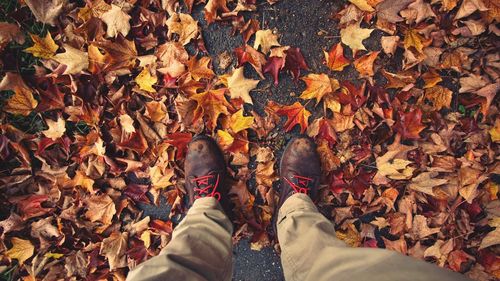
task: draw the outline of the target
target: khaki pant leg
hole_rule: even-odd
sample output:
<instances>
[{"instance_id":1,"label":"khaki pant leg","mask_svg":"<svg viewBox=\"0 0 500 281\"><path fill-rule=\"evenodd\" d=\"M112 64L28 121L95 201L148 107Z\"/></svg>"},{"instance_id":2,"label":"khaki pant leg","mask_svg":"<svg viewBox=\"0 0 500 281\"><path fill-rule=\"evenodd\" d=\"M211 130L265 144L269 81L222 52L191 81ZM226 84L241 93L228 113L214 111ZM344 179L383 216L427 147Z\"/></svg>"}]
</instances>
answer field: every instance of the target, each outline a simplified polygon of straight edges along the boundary
<instances>
[{"instance_id":1,"label":"khaki pant leg","mask_svg":"<svg viewBox=\"0 0 500 281\"><path fill-rule=\"evenodd\" d=\"M141 264L128 274L127 280L173 280L178 281L182 280L205 281L229 281L232 277L232 236L233 226L215 198L201 198L196 200L181 223L174 229L172 239L159 255Z\"/></svg>"},{"instance_id":2,"label":"khaki pant leg","mask_svg":"<svg viewBox=\"0 0 500 281\"><path fill-rule=\"evenodd\" d=\"M444 281L469 280L465 276L413 258L402 255L396 252L382 249L362 248L351 248L336 237L333 224L320 214L309 197L304 194L295 194L285 201L279 212L277 231L282 252L281 256L285 279L289 281L302 281L306 280L317 281L358 281L379 281L405 280L410 281L429 280Z\"/></svg>"}]
</instances>

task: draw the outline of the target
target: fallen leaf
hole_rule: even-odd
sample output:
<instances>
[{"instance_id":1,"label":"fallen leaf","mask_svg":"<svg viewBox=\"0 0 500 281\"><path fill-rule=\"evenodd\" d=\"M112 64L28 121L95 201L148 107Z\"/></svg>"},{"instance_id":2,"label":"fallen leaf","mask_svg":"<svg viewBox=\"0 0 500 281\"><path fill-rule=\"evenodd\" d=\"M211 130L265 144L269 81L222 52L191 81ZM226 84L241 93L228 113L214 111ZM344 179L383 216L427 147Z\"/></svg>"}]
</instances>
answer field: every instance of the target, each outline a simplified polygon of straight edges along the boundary
<instances>
[{"instance_id":1,"label":"fallen leaf","mask_svg":"<svg viewBox=\"0 0 500 281\"><path fill-rule=\"evenodd\" d=\"M248 62L252 65L252 66L262 79L264 79L263 73L262 70L263 66L266 64L266 60L264 55L248 45L244 45L244 46L236 48L234 51L238 60L238 67L244 66L243 65Z\"/></svg>"},{"instance_id":2,"label":"fallen leaf","mask_svg":"<svg viewBox=\"0 0 500 281\"><path fill-rule=\"evenodd\" d=\"M51 58L67 67L64 71L64 74L79 74L84 70L88 69L89 65L89 58L88 53L81 51L70 46L65 44L63 46L66 52L57 54Z\"/></svg>"},{"instance_id":3,"label":"fallen leaf","mask_svg":"<svg viewBox=\"0 0 500 281\"><path fill-rule=\"evenodd\" d=\"M440 110L443 108L450 108L451 103L452 99L452 91L444 87L437 85L436 86L429 88L428 87L425 91L425 98L431 102L432 102L432 106L434 110Z\"/></svg>"},{"instance_id":4,"label":"fallen leaf","mask_svg":"<svg viewBox=\"0 0 500 281\"><path fill-rule=\"evenodd\" d=\"M4 47L9 43L13 41L21 45L25 43L25 38L23 33L19 27L15 24L8 23L4 22L0 22L0 51L3 51Z\"/></svg>"},{"instance_id":5,"label":"fallen leaf","mask_svg":"<svg viewBox=\"0 0 500 281\"><path fill-rule=\"evenodd\" d=\"M404 45L405 49L413 48L420 53L424 52L423 51L424 46L422 42L423 38L417 33L415 29L408 29L405 34L404 41Z\"/></svg>"},{"instance_id":6,"label":"fallen leaf","mask_svg":"<svg viewBox=\"0 0 500 281\"><path fill-rule=\"evenodd\" d=\"M205 92L192 96L191 99L197 102L197 106L194 112L194 119L203 118L206 123L208 128L212 130L216 127L218 118L221 114L228 115L229 113L226 107L230 106L225 97L224 98L225 89L218 89L216 90L209 90Z\"/></svg>"},{"instance_id":7,"label":"fallen leaf","mask_svg":"<svg viewBox=\"0 0 500 281\"><path fill-rule=\"evenodd\" d=\"M281 116L287 116L287 120L284 126L286 132L292 130L295 125L300 125L300 133L304 133L307 128L308 124L308 118L312 115L303 105L296 101L294 104L287 106L283 106L278 109L276 113Z\"/></svg>"},{"instance_id":8,"label":"fallen leaf","mask_svg":"<svg viewBox=\"0 0 500 281\"><path fill-rule=\"evenodd\" d=\"M230 127L233 132L236 133L249 128L252 127L254 121L254 117L252 116L244 116L243 113L243 109L240 109L230 117Z\"/></svg>"},{"instance_id":9,"label":"fallen leaf","mask_svg":"<svg viewBox=\"0 0 500 281\"><path fill-rule=\"evenodd\" d=\"M173 33L177 34L179 37L178 41L183 45L187 45L191 40L197 38L199 31L198 22L193 19L190 14L176 13L169 18L166 23L168 30L168 35L169 39Z\"/></svg>"},{"instance_id":10,"label":"fallen leaf","mask_svg":"<svg viewBox=\"0 0 500 281\"><path fill-rule=\"evenodd\" d=\"M400 37L398 36L382 36L381 41L381 45L384 52L385 53L388 55L394 55L395 51L396 51L397 45L400 39Z\"/></svg>"},{"instance_id":11,"label":"fallen leaf","mask_svg":"<svg viewBox=\"0 0 500 281\"><path fill-rule=\"evenodd\" d=\"M374 29L370 29L360 28L360 23L357 23L348 25L346 28L340 30L341 39L342 43L348 46L352 49L354 53L359 50L366 50L366 49L362 42L363 40L368 38Z\"/></svg>"},{"instance_id":12,"label":"fallen leaf","mask_svg":"<svg viewBox=\"0 0 500 281\"><path fill-rule=\"evenodd\" d=\"M464 0L461 5L455 16L455 20L463 18L468 16L478 10L483 12L488 10L488 9L481 0Z\"/></svg>"},{"instance_id":13,"label":"fallen leaf","mask_svg":"<svg viewBox=\"0 0 500 281\"><path fill-rule=\"evenodd\" d=\"M341 71L347 66L351 63L350 62L347 58L345 58L343 53L344 51L343 47L341 43L337 43L339 44L334 45L328 53L325 50L324 52L326 63L326 64L331 70L336 71Z\"/></svg>"},{"instance_id":14,"label":"fallen leaf","mask_svg":"<svg viewBox=\"0 0 500 281\"><path fill-rule=\"evenodd\" d=\"M393 23L399 22L404 20L403 18L398 15L400 11L406 8L410 3L414 2L414 0L385 0L376 6L377 13L377 17L386 21Z\"/></svg>"},{"instance_id":15,"label":"fallen leaf","mask_svg":"<svg viewBox=\"0 0 500 281\"><path fill-rule=\"evenodd\" d=\"M57 17L62 13L64 9L67 4L67 0L26 0L24 1L31 11L37 20L43 23L48 24L55 27Z\"/></svg>"},{"instance_id":16,"label":"fallen leaf","mask_svg":"<svg viewBox=\"0 0 500 281\"><path fill-rule=\"evenodd\" d=\"M265 54L267 54L271 48L277 46L281 46L278 41L278 36L274 34L273 34L272 30L268 29L264 30L258 30L255 34L255 39L253 48L257 50L260 46L262 51Z\"/></svg>"},{"instance_id":17,"label":"fallen leaf","mask_svg":"<svg viewBox=\"0 0 500 281\"><path fill-rule=\"evenodd\" d=\"M17 237L13 237L11 241L12 245L12 248L5 252L6 256L12 259L16 259L21 265L34 254L34 247L32 243L28 240L21 239Z\"/></svg>"},{"instance_id":18,"label":"fallen leaf","mask_svg":"<svg viewBox=\"0 0 500 281\"><path fill-rule=\"evenodd\" d=\"M489 130L489 133L493 142L500 142L500 119L496 119L495 122L494 126Z\"/></svg>"},{"instance_id":19,"label":"fallen leaf","mask_svg":"<svg viewBox=\"0 0 500 281\"><path fill-rule=\"evenodd\" d=\"M312 99L316 99L316 104L320 102L326 94L332 93L340 88L339 82L336 79L330 78L325 74L317 74L311 73L306 76L301 78L306 84L306 88L299 97L305 100Z\"/></svg>"},{"instance_id":20,"label":"fallen leaf","mask_svg":"<svg viewBox=\"0 0 500 281\"><path fill-rule=\"evenodd\" d=\"M99 18L107 25L106 36L116 38L118 34L120 34L125 37L129 32L131 28L129 21L131 20L131 16L124 12L121 7L117 6L118 5L111 4L111 9L103 13Z\"/></svg>"},{"instance_id":21,"label":"fallen leaf","mask_svg":"<svg viewBox=\"0 0 500 281\"><path fill-rule=\"evenodd\" d=\"M85 201L88 207L88 208L85 214L86 218L93 222L100 222L105 225L109 225L112 223L112 219L116 211L115 205L112 199L106 193L101 195L94 195L90 197Z\"/></svg>"},{"instance_id":22,"label":"fallen leaf","mask_svg":"<svg viewBox=\"0 0 500 281\"><path fill-rule=\"evenodd\" d=\"M204 9L205 13L205 18L208 24L213 23L217 17L217 13L220 12L227 12L231 11L227 8L226 0L208 0L207 4L206 4Z\"/></svg>"},{"instance_id":23,"label":"fallen leaf","mask_svg":"<svg viewBox=\"0 0 500 281\"><path fill-rule=\"evenodd\" d=\"M370 3L367 3L367 0L350 0L348 1L352 3L361 10L364 11L368 12L372 12L374 11L373 7L368 4Z\"/></svg>"},{"instance_id":24,"label":"fallen leaf","mask_svg":"<svg viewBox=\"0 0 500 281\"><path fill-rule=\"evenodd\" d=\"M52 140L56 140L63 136L66 130L66 123L64 119L60 117L55 121L54 121L50 119L46 119L46 124L47 122L48 129L42 132L45 136L52 139Z\"/></svg>"},{"instance_id":25,"label":"fallen leaf","mask_svg":"<svg viewBox=\"0 0 500 281\"><path fill-rule=\"evenodd\" d=\"M150 69L146 67L136 76L135 81L141 90L143 90L149 92L155 93L157 91L152 87L157 83L158 79L155 73L152 76Z\"/></svg>"},{"instance_id":26,"label":"fallen leaf","mask_svg":"<svg viewBox=\"0 0 500 281\"><path fill-rule=\"evenodd\" d=\"M108 261L110 270L113 270L118 268L122 268L127 266L127 257L125 254L127 250L128 233L126 232L122 233L118 233L114 232L107 238L103 239L99 253L100 255L104 255Z\"/></svg>"},{"instance_id":27,"label":"fallen leaf","mask_svg":"<svg viewBox=\"0 0 500 281\"><path fill-rule=\"evenodd\" d=\"M212 69L208 66L211 60L209 57L202 57L198 60L194 55L188 62L187 64L189 73L190 73L194 80L199 81L202 79L208 79L208 80L212 79L215 75L215 74Z\"/></svg>"},{"instance_id":28,"label":"fallen leaf","mask_svg":"<svg viewBox=\"0 0 500 281\"><path fill-rule=\"evenodd\" d=\"M249 92L254 89L258 84L260 80L254 80L245 78L243 74L244 67L240 67L235 69L231 75L227 80L228 86L229 91L231 95L231 99L237 98L241 98L245 103L253 104L252 98L250 96Z\"/></svg>"},{"instance_id":29,"label":"fallen leaf","mask_svg":"<svg viewBox=\"0 0 500 281\"><path fill-rule=\"evenodd\" d=\"M46 37L42 38L34 34L30 34L30 36L34 44L33 46L26 49L24 51L32 54L36 57L48 59L53 57L58 48L51 36L50 32L47 32Z\"/></svg>"},{"instance_id":30,"label":"fallen leaf","mask_svg":"<svg viewBox=\"0 0 500 281\"><path fill-rule=\"evenodd\" d=\"M23 87L24 88L15 88L14 95L7 100L7 104L3 108L4 111L14 114L20 114L26 116L28 115L37 107L38 103L35 99L31 91Z\"/></svg>"},{"instance_id":31,"label":"fallen leaf","mask_svg":"<svg viewBox=\"0 0 500 281\"><path fill-rule=\"evenodd\" d=\"M421 239L433 234L440 232L440 228L439 227L435 228L429 228L427 222L427 218L421 215L415 215L414 218L413 223L413 227L411 231L414 236L418 239Z\"/></svg>"},{"instance_id":32,"label":"fallen leaf","mask_svg":"<svg viewBox=\"0 0 500 281\"><path fill-rule=\"evenodd\" d=\"M300 70L307 70L309 69L301 52L299 47L297 48L291 47L285 50L286 55L285 60L285 64L283 69L291 72L293 78L294 78L296 82L300 75Z\"/></svg>"},{"instance_id":33,"label":"fallen leaf","mask_svg":"<svg viewBox=\"0 0 500 281\"><path fill-rule=\"evenodd\" d=\"M448 179L442 179L436 178L436 177L438 173L436 172L425 172L420 174L413 178L411 182L408 186L410 189L430 195L436 197L436 195L434 191L434 187L437 187L444 184L448 183Z\"/></svg>"},{"instance_id":34,"label":"fallen leaf","mask_svg":"<svg viewBox=\"0 0 500 281\"><path fill-rule=\"evenodd\" d=\"M372 77L374 74L374 67L373 65L375 60L380 52L376 51L377 52L371 52L359 58L354 61L354 65L356 69L360 74L360 77Z\"/></svg>"}]
</instances>

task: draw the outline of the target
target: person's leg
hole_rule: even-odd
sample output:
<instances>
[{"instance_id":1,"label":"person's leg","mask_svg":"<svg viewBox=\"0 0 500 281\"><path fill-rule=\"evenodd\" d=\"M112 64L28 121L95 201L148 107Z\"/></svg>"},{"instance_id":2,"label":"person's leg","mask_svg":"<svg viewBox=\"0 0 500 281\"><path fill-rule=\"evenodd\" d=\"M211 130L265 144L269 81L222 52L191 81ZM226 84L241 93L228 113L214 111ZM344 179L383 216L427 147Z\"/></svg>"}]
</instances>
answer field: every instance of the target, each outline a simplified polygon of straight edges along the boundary
<instances>
[{"instance_id":1,"label":"person's leg","mask_svg":"<svg viewBox=\"0 0 500 281\"><path fill-rule=\"evenodd\" d=\"M189 205L192 205L183 221L173 231L172 239L159 255L141 264L128 275L127 280L172 280L229 281L232 277L232 238L233 226L218 201L222 203L227 203L226 167L222 153L216 143L208 137L197 137L189 144L185 162L186 190L189 197Z\"/></svg>"},{"instance_id":2,"label":"person's leg","mask_svg":"<svg viewBox=\"0 0 500 281\"><path fill-rule=\"evenodd\" d=\"M284 151L280 166L281 183L280 188L280 200L277 206L277 219L276 224L278 240L282 249L281 257L284 274L287 281L312 280L316 281L329 280L339 281L346 280L362 280L379 281L406 280L410 281L427 280L468 280L465 276L388 250L367 248L351 248L336 237L334 225L319 213L312 200L316 198L320 177L320 162L314 142L307 138L302 137L291 140Z\"/></svg>"}]
</instances>

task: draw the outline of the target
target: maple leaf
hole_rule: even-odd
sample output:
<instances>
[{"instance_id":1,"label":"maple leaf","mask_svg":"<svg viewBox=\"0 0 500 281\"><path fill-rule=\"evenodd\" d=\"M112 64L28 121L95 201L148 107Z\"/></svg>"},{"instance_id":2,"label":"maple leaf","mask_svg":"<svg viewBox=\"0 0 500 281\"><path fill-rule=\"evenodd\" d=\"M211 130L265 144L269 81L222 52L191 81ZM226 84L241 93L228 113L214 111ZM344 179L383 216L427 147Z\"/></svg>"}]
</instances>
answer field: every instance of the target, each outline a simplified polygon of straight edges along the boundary
<instances>
[{"instance_id":1,"label":"maple leaf","mask_svg":"<svg viewBox=\"0 0 500 281\"><path fill-rule=\"evenodd\" d=\"M220 114L228 115L229 113L227 109L230 105L227 101L224 95L226 89L212 89L192 96L191 99L197 102L197 106L194 112L194 120L198 119L202 117L206 123L208 129L214 130L217 124L217 120Z\"/></svg>"},{"instance_id":2,"label":"maple leaf","mask_svg":"<svg viewBox=\"0 0 500 281\"><path fill-rule=\"evenodd\" d=\"M397 47L397 43L399 42L400 38L399 36L382 36L381 41L381 45L383 50L386 54L391 56L394 55L395 52Z\"/></svg>"},{"instance_id":3,"label":"maple leaf","mask_svg":"<svg viewBox=\"0 0 500 281\"><path fill-rule=\"evenodd\" d=\"M65 44L63 46L66 52L58 54L52 57L52 59L66 66L66 69L64 70L64 74L78 74L89 67L89 57L87 52L84 52Z\"/></svg>"},{"instance_id":4,"label":"maple leaf","mask_svg":"<svg viewBox=\"0 0 500 281\"><path fill-rule=\"evenodd\" d=\"M346 28L340 30L341 40L342 43L348 46L352 49L354 53L359 50L366 50L366 49L362 42L363 40L368 38L374 29L370 29L360 28L360 23L349 24Z\"/></svg>"},{"instance_id":5,"label":"maple leaf","mask_svg":"<svg viewBox=\"0 0 500 281\"><path fill-rule=\"evenodd\" d=\"M31 195L25 198L24 198L17 203L17 205L23 218L24 219L28 219L41 216L46 214L52 210L51 208L46 208L41 205L48 200L48 195Z\"/></svg>"},{"instance_id":6,"label":"maple leaf","mask_svg":"<svg viewBox=\"0 0 500 281\"><path fill-rule=\"evenodd\" d=\"M5 252L6 256L12 259L16 259L21 265L34 254L34 247L32 243L28 240L25 240L17 237L13 237L11 241L12 245L12 248Z\"/></svg>"},{"instance_id":7,"label":"maple leaf","mask_svg":"<svg viewBox=\"0 0 500 281\"><path fill-rule=\"evenodd\" d=\"M100 18L107 26L106 36L116 38L120 34L126 37L129 32L131 27L129 22L131 17L123 11L121 7L117 6L118 5L111 4L111 9L103 13Z\"/></svg>"},{"instance_id":8,"label":"maple leaf","mask_svg":"<svg viewBox=\"0 0 500 281\"><path fill-rule=\"evenodd\" d=\"M209 0L205 6L204 10L205 12L205 18L208 24L212 23L215 21L218 12L227 12L231 11L227 8L226 0Z\"/></svg>"},{"instance_id":9,"label":"maple leaf","mask_svg":"<svg viewBox=\"0 0 500 281\"><path fill-rule=\"evenodd\" d=\"M361 10L367 12L373 12L374 10L372 6L366 1L368 0L350 0L348 1L352 3Z\"/></svg>"},{"instance_id":10,"label":"maple leaf","mask_svg":"<svg viewBox=\"0 0 500 281\"><path fill-rule=\"evenodd\" d=\"M279 72L284 68L285 62L285 58L282 57L272 56L267 61L263 69L263 73L270 73L272 76L274 80L274 86L278 85L279 81Z\"/></svg>"},{"instance_id":11,"label":"maple leaf","mask_svg":"<svg viewBox=\"0 0 500 281\"><path fill-rule=\"evenodd\" d=\"M166 23L168 30L168 35L169 39L173 33L177 34L179 37L178 41L183 45L187 45L190 41L198 36L199 32L198 22L193 19L190 14L176 13L169 18Z\"/></svg>"},{"instance_id":12,"label":"maple leaf","mask_svg":"<svg viewBox=\"0 0 500 281\"><path fill-rule=\"evenodd\" d=\"M248 79L244 77L243 73L244 67L240 67L235 69L231 75L227 80L228 89L231 95L231 99L240 98L246 103L253 104L252 98L250 97L249 92L255 88L259 82L259 80Z\"/></svg>"},{"instance_id":13,"label":"maple leaf","mask_svg":"<svg viewBox=\"0 0 500 281\"><path fill-rule=\"evenodd\" d=\"M407 10L408 10L412 11L410 13L415 14L415 21L417 24L430 17L432 17L436 18L436 16L432 9L430 4L425 2L422 0L417 0L409 5L408 4Z\"/></svg>"},{"instance_id":14,"label":"maple leaf","mask_svg":"<svg viewBox=\"0 0 500 281\"><path fill-rule=\"evenodd\" d=\"M243 130L250 128L253 124L254 120L254 116L249 116L247 117L243 115L243 109L240 109L230 117L229 121L231 130L235 133L237 133Z\"/></svg>"},{"instance_id":15,"label":"maple leaf","mask_svg":"<svg viewBox=\"0 0 500 281\"><path fill-rule=\"evenodd\" d=\"M306 84L306 88L299 97L306 100L315 98L317 103L319 103L325 95L333 92L339 89L340 87L339 83L336 79L330 78L325 74L315 74L311 73L305 77L301 78Z\"/></svg>"},{"instance_id":16,"label":"maple leaf","mask_svg":"<svg viewBox=\"0 0 500 281\"><path fill-rule=\"evenodd\" d=\"M23 88L16 87L14 90L14 95L9 98L6 105L2 108L7 112L14 114L20 114L26 116L30 114L32 110L36 108L38 104L37 100L35 100L33 94L29 89L22 87Z\"/></svg>"},{"instance_id":17,"label":"maple leaf","mask_svg":"<svg viewBox=\"0 0 500 281\"><path fill-rule=\"evenodd\" d=\"M435 110L439 110L443 108L449 108L451 104L452 98L452 91L444 87L437 85L436 86L429 88L426 89L425 94L425 98L430 101L432 102L433 109Z\"/></svg>"},{"instance_id":18,"label":"maple leaf","mask_svg":"<svg viewBox=\"0 0 500 281\"><path fill-rule=\"evenodd\" d=\"M292 130L295 125L300 125L300 133L304 133L308 126L308 120L311 114L301 103L295 102L294 104L286 106L281 106L276 110L276 114L283 116L287 116L287 120L284 126L286 132Z\"/></svg>"},{"instance_id":19,"label":"maple leaf","mask_svg":"<svg viewBox=\"0 0 500 281\"><path fill-rule=\"evenodd\" d=\"M137 55L137 51L135 46L134 41L128 41L120 34L114 42L109 41L105 41L93 42L92 44L96 46L103 49L105 53L104 57L100 54L99 49L91 53L89 48L89 56L90 62L96 61L101 62L101 61L105 62L104 69L109 71L114 70L125 69L129 69L135 66L136 62Z\"/></svg>"},{"instance_id":20,"label":"maple leaf","mask_svg":"<svg viewBox=\"0 0 500 281\"><path fill-rule=\"evenodd\" d=\"M194 55L193 57L191 57L187 63L188 70L194 80L199 81L203 79L211 80L215 75L215 74L212 69L209 68L209 64L211 60L209 57L202 57L198 60Z\"/></svg>"},{"instance_id":21,"label":"maple leaf","mask_svg":"<svg viewBox=\"0 0 500 281\"><path fill-rule=\"evenodd\" d=\"M56 20L58 16L62 13L67 3L67 0L26 0L24 1L31 11L37 20L43 23L48 24L55 27Z\"/></svg>"},{"instance_id":22,"label":"maple leaf","mask_svg":"<svg viewBox=\"0 0 500 281\"><path fill-rule=\"evenodd\" d=\"M268 29L264 30L258 30L255 34L255 39L253 48L257 50L260 46L262 51L266 55L272 47L277 46L281 46L277 40L278 39L277 35L273 34L272 30Z\"/></svg>"},{"instance_id":23,"label":"maple leaf","mask_svg":"<svg viewBox=\"0 0 500 281\"><path fill-rule=\"evenodd\" d=\"M434 178L436 177L438 173L434 172L426 172L420 174L412 179L411 183L408 186L409 188L414 190L420 192L436 197L436 193L434 191L434 187L437 187L444 184L448 183L449 180L445 179Z\"/></svg>"},{"instance_id":24,"label":"maple leaf","mask_svg":"<svg viewBox=\"0 0 500 281\"><path fill-rule=\"evenodd\" d=\"M285 51L286 55L284 69L287 70L291 72L293 78L297 81L300 75L300 71L301 69L305 70L309 69L301 52L299 48L293 48L295 47L291 48L290 48Z\"/></svg>"},{"instance_id":25,"label":"maple leaf","mask_svg":"<svg viewBox=\"0 0 500 281\"><path fill-rule=\"evenodd\" d=\"M478 10L483 12L488 10L488 6L487 8L482 1L483 0L463 0L462 4L456 14L455 19L454 17L455 20L463 18L468 16Z\"/></svg>"},{"instance_id":26,"label":"maple leaf","mask_svg":"<svg viewBox=\"0 0 500 281\"><path fill-rule=\"evenodd\" d=\"M399 112L399 118L394 126L394 130L401 134L404 139L419 139L420 137L419 133L426 128L421 122L422 116L422 112L420 108L417 108L405 113Z\"/></svg>"},{"instance_id":27,"label":"maple leaf","mask_svg":"<svg viewBox=\"0 0 500 281\"><path fill-rule=\"evenodd\" d=\"M127 250L128 233L126 232L122 233L118 233L114 232L107 238L103 239L99 253L100 254L105 256L108 261L111 271L118 268L122 268L127 266L127 257L125 254Z\"/></svg>"},{"instance_id":28,"label":"maple leaf","mask_svg":"<svg viewBox=\"0 0 500 281\"><path fill-rule=\"evenodd\" d=\"M47 32L46 37L42 38L34 34L30 34L30 36L34 44L33 46L26 49L24 51L32 54L36 57L48 59L53 57L58 48L51 36L50 32Z\"/></svg>"},{"instance_id":29,"label":"maple leaf","mask_svg":"<svg viewBox=\"0 0 500 281\"><path fill-rule=\"evenodd\" d=\"M376 51L377 52L371 52L359 58L354 61L354 65L357 71L360 73L361 77L372 77L374 74L374 69L373 65L375 60L380 52Z\"/></svg>"},{"instance_id":30,"label":"maple leaf","mask_svg":"<svg viewBox=\"0 0 500 281\"><path fill-rule=\"evenodd\" d=\"M94 195L85 200L86 205L87 204L88 208L85 215L90 221L95 222L100 222L106 225L111 225L113 216L116 212L116 208L114 203L110 196L106 194L100 195Z\"/></svg>"},{"instance_id":31,"label":"maple leaf","mask_svg":"<svg viewBox=\"0 0 500 281\"><path fill-rule=\"evenodd\" d=\"M262 71L262 68L264 64L265 66L266 60L264 55L248 45L244 45L235 49L234 51L237 57L238 61L238 67L240 67L245 63L249 62L263 80L264 78Z\"/></svg>"},{"instance_id":32,"label":"maple leaf","mask_svg":"<svg viewBox=\"0 0 500 281\"><path fill-rule=\"evenodd\" d=\"M117 147L121 149L129 149L136 152L140 154L144 153L147 149L148 148L148 144L142 132L142 131L139 130L129 134L128 136L123 136L125 137L121 142L117 144Z\"/></svg>"},{"instance_id":33,"label":"maple leaf","mask_svg":"<svg viewBox=\"0 0 500 281\"><path fill-rule=\"evenodd\" d=\"M45 136L52 139L52 140L56 140L64 135L66 129L65 125L66 123L64 119L59 117L56 122L49 119L46 120L46 121L48 128L47 130L41 132L45 135Z\"/></svg>"},{"instance_id":34,"label":"maple leaf","mask_svg":"<svg viewBox=\"0 0 500 281\"><path fill-rule=\"evenodd\" d=\"M329 121L323 117L322 118L316 119L314 121L307 129L307 135L314 138L322 140L324 140L331 146L335 145L337 142L337 138L335 132Z\"/></svg>"},{"instance_id":35,"label":"maple leaf","mask_svg":"<svg viewBox=\"0 0 500 281\"><path fill-rule=\"evenodd\" d=\"M104 0L97 0L90 2L86 2L86 6L82 8L78 11L78 17L84 21L88 21L89 20L93 17L99 18L102 14L110 10L111 9L111 5L107 4Z\"/></svg>"},{"instance_id":36,"label":"maple leaf","mask_svg":"<svg viewBox=\"0 0 500 281\"><path fill-rule=\"evenodd\" d=\"M335 45L334 45L329 52L324 51L325 58L326 62L326 64L331 70L336 71L341 71L347 66L351 63L350 62L347 58L345 58L343 54L344 50L342 45L343 44L339 43Z\"/></svg>"},{"instance_id":37,"label":"maple leaf","mask_svg":"<svg viewBox=\"0 0 500 281\"><path fill-rule=\"evenodd\" d=\"M3 51L4 47L9 43L12 41L14 41L20 45L24 44L25 40L24 34L18 26L14 24L2 22L0 22L0 51Z\"/></svg>"},{"instance_id":38,"label":"maple leaf","mask_svg":"<svg viewBox=\"0 0 500 281\"><path fill-rule=\"evenodd\" d=\"M415 29L408 29L405 34L404 41L404 45L405 49L409 49L411 47L415 48L415 50L422 54L424 46L423 43L423 38L417 33Z\"/></svg>"},{"instance_id":39,"label":"maple leaf","mask_svg":"<svg viewBox=\"0 0 500 281\"><path fill-rule=\"evenodd\" d=\"M152 86L156 84L158 80L158 79L156 75L157 74L151 75L151 71L148 67L144 67L142 71L139 73L135 79L135 81L139 86L140 89L149 92L155 93L156 91Z\"/></svg>"}]
</instances>

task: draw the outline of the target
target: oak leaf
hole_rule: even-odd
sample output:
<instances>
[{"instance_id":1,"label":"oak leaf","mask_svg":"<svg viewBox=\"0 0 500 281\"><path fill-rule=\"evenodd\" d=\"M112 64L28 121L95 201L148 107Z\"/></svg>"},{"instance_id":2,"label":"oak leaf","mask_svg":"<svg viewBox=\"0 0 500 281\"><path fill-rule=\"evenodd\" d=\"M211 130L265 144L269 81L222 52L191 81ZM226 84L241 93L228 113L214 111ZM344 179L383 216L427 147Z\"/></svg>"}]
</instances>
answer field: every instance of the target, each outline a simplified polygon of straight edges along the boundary
<instances>
[{"instance_id":1,"label":"oak leaf","mask_svg":"<svg viewBox=\"0 0 500 281\"><path fill-rule=\"evenodd\" d=\"M264 54L267 54L272 47L277 46L281 46L278 41L277 42L278 36L274 34L273 34L272 30L268 29L264 30L258 30L255 34L254 49L258 50L259 46Z\"/></svg>"},{"instance_id":2,"label":"oak leaf","mask_svg":"<svg viewBox=\"0 0 500 281\"><path fill-rule=\"evenodd\" d=\"M78 74L84 70L88 69L89 65L89 57L87 52L84 52L65 44L63 46L66 52L57 54L51 58L67 67L64 71L64 74Z\"/></svg>"},{"instance_id":3,"label":"oak leaf","mask_svg":"<svg viewBox=\"0 0 500 281\"><path fill-rule=\"evenodd\" d=\"M248 79L244 77L243 73L244 67L240 67L235 69L231 75L227 80L228 87L231 97L231 99L240 98L246 103L253 104L252 98L250 96L249 92L255 88L259 82L259 80Z\"/></svg>"},{"instance_id":4,"label":"oak leaf","mask_svg":"<svg viewBox=\"0 0 500 281\"><path fill-rule=\"evenodd\" d=\"M231 130L235 133L237 133L241 131L249 128L252 127L254 121L254 117L252 116L244 116L243 113L243 109L240 109L230 117L229 121Z\"/></svg>"},{"instance_id":5,"label":"oak leaf","mask_svg":"<svg viewBox=\"0 0 500 281\"><path fill-rule=\"evenodd\" d=\"M334 45L329 52L324 51L325 58L327 67L334 71L341 71L347 66L351 63L350 62L347 58L346 59L343 53L344 49L341 43L337 43L339 44Z\"/></svg>"},{"instance_id":6,"label":"oak leaf","mask_svg":"<svg viewBox=\"0 0 500 281\"><path fill-rule=\"evenodd\" d=\"M131 27L129 22L131 18L131 16L124 12L121 7L117 6L118 5L111 4L111 9L103 13L100 17L103 22L106 23L107 27L106 36L116 38L120 34L126 37L129 32Z\"/></svg>"},{"instance_id":7,"label":"oak leaf","mask_svg":"<svg viewBox=\"0 0 500 281\"><path fill-rule=\"evenodd\" d=\"M340 87L339 83L336 79L330 78L325 74L315 74L311 73L305 77L300 78L306 83L306 88L299 97L305 100L312 99L316 99L316 103L319 103L325 95L333 92L339 89Z\"/></svg>"},{"instance_id":8,"label":"oak leaf","mask_svg":"<svg viewBox=\"0 0 500 281\"><path fill-rule=\"evenodd\" d=\"M167 20L166 24L168 28L168 32L167 36L170 38L173 33L177 34L179 37L178 41L183 45L187 45L190 41L198 36L199 32L198 22L193 19L189 14L180 13L176 13Z\"/></svg>"},{"instance_id":9,"label":"oak leaf","mask_svg":"<svg viewBox=\"0 0 500 281\"><path fill-rule=\"evenodd\" d=\"M295 102L294 104L285 106L281 106L276 112L279 116L287 116L287 120L285 124L284 123L284 128L286 132L292 130L295 125L300 125L300 133L304 133L308 126L308 118L312 115L300 102Z\"/></svg>"},{"instance_id":10,"label":"oak leaf","mask_svg":"<svg viewBox=\"0 0 500 281\"><path fill-rule=\"evenodd\" d=\"M33 46L26 49L24 51L32 54L36 57L48 59L53 57L58 48L51 36L50 32L47 32L46 37L42 38L34 34L30 34L30 36L34 44Z\"/></svg>"},{"instance_id":11,"label":"oak leaf","mask_svg":"<svg viewBox=\"0 0 500 281\"><path fill-rule=\"evenodd\" d=\"M360 28L360 23L349 24L346 28L340 30L341 39L342 43L348 46L352 49L354 53L359 50L366 50L365 46L363 45L362 41L368 38L374 29Z\"/></svg>"},{"instance_id":12,"label":"oak leaf","mask_svg":"<svg viewBox=\"0 0 500 281\"><path fill-rule=\"evenodd\" d=\"M94 195L87 199L85 201L88 207L87 211L86 211L85 215L90 221L95 222L100 222L106 225L111 225L113 216L116 212L116 208L114 203L110 196L106 194L100 195Z\"/></svg>"},{"instance_id":13,"label":"oak leaf","mask_svg":"<svg viewBox=\"0 0 500 281\"><path fill-rule=\"evenodd\" d=\"M12 245L12 248L5 252L6 256L12 259L16 259L21 265L34 254L34 247L32 243L28 240L21 239L17 237L13 237L11 241Z\"/></svg>"},{"instance_id":14,"label":"oak leaf","mask_svg":"<svg viewBox=\"0 0 500 281\"><path fill-rule=\"evenodd\" d=\"M34 97L32 93L29 89L22 87L23 88L16 87L14 90L14 95L7 100L7 104L3 108L4 111L14 114L20 114L26 116L30 114L32 110L36 108L38 104Z\"/></svg>"}]
</instances>

